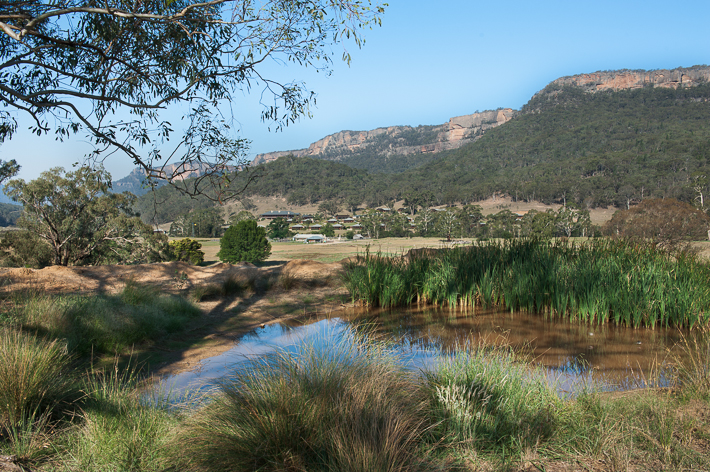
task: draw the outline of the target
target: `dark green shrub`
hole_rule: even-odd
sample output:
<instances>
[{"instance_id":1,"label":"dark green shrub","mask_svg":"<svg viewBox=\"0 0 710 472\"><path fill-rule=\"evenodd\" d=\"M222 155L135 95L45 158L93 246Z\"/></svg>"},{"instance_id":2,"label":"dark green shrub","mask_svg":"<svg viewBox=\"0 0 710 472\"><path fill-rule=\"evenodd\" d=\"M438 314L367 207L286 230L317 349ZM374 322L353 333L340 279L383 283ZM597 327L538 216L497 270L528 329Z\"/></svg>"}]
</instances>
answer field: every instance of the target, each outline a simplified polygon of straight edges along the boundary
<instances>
[{"instance_id":1,"label":"dark green shrub","mask_svg":"<svg viewBox=\"0 0 710 472\"><path fill-rule=\"evenodd\" d=\"M351 240L354 238L354 231L350 230L348 230L345 234L346 239Z\"/></svg>"},{"instance_id":2,"label":"dark green shrub","mask_svg":"<svg viewBox=\"0 0 710 472\"><path fill-rule=\"evenodd\" d=\"M333 224L327 223L323 228L321 232L321 234L322 234L327 237L331 237L331 238L335 236L335 231L332 225Z\"/></svg>"},{"instance_id":3,"label":"dark green shrub","mask_svg":"<svg viewBox=\"0 0 710 472\"><path fill-rule=\"evenodd\" d=\"M35 235L27 231L7 231L0 242L0 249L3 265L11 267L21 267L42 268L52 264L53 258L53 253L48 244L40 239Z\"/></svg>"},{"instance_id":4,"label":"dark green shrub","mask_svg":"<svg viewBox=\"0 0 710 472\"><path fill-rule=\"evenodd\" d=\"M266 259L271 253L271 246L266 237L266 233L264 229L257 226L256 220L244 220L233 226L228 229L220 241L220 250L217 255L222 262L235 263L244 261L249 262L260 262Z\"/></svg>"},{"instance_id":5,"label":"dark green shrub","mask_svg":"<svg viewBox=\"0 0 710 472\"><path fill-rule=\"evenodd\" d=\"M200 250L202 246L200 242L188 238L172 241L169 244L170 252L170 256L173 260L189 262L190 264L197 265L204 261L204 252Z\"/></svg>"}]
</instances>

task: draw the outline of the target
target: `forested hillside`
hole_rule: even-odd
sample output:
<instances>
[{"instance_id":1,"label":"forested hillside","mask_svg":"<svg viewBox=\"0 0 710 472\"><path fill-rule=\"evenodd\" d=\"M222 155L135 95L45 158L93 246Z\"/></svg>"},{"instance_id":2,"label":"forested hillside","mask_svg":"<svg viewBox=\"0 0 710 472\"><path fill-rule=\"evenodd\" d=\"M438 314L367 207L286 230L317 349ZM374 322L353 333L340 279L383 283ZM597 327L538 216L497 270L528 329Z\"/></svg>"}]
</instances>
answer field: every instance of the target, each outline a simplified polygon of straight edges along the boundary
<instances>
[{"instance_id":1,"label":"forested hillside","mask_svg":"<svg viewBox=\"0 0 710 472\"><path fill-rule=\"evenodd\" d=\"M588 207L614 205L623 206L648 197L672 197L691 202L701 191L706 192L710 170L710 84L681 89L647 88L614 92L586 93L577 87L549 88L534 97L523 109L521 115L500 127L489 131L479 141L443 155L437 161L396 178L397 188L409 187L432 190L442 203L464 199L479 200L497 191L506 193L515 198L548 202L574 201Z\"/></svg>"},{"instance_id":2,"label":"forested hillside","mask_svg":"<svg viewBox=\"0 0 710 472\"><path fill-rule=\"evenodd\" d=\"M368 172L330 161L287 156L251 169L263 175L249 186L246 195L283 196L294 205L335 199L346 207L360 204L375 206L419 195L436 204L469 203L487 198L496 192L508 194L515 199L576 204L585 208L612 206L627 207L648 197L671 197L688 202L704 203L710 180L710 84L686 88L648 88L590 93L578 87L553 84L534 96L513 120L487 132L477 141L455 150L414 156L391 156L377 168L384 173ZM142 213L152 209L153 201L164 202L169 208L159 208L160 220L169 221L171 217L194 208L209 206L209 202L179 197L167 188L160 188L155 199L149 195L140 199L139 206ZM366 155L360 154L361 163L350 163L365 167Z\"/></svg>"}]
</instances>

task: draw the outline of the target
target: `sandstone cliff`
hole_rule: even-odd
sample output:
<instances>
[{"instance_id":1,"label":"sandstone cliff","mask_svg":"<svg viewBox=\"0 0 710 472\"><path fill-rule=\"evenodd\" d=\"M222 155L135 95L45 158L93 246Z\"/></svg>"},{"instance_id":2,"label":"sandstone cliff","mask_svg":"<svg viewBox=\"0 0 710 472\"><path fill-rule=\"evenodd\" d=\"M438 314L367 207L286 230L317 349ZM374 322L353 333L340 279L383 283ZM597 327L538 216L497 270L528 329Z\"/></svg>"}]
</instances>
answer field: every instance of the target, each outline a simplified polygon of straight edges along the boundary
<instances>
[{"instance_id":1,"label":"sandstone cliff","mask_svg":"<svg viewBox=\"0 0 710 472\"><path fill-rule=\"evenodd\" d=\"M343 157L358 153L366 152L383 156L438 152L457 148L480 137L485 131L498 126L512 119L517 112L509 108L487 111L451 118L447 124L415 127L407 126L395 126L366 131L343 131L327 136L304 149L266 153L257 155L253 162L255 164L265 163L286 155L317 157L340 161Z\"/></svg>"},{"instance_id":2,"label":"sandstone cliff","mask_svg":"<svg viewBox=\"0 0 710 472\"><path fill-rule=\"evenodd\" d=\"M649 71L643 70L602 71L559 78L549 84L548 88L538 93L542 93L551 87L570 85L580 87L590 92L609 90L615 91L646 87L656 87L677 88L683 86L692 86L710 82L710 66L694 66L689 68L679 68L670 70L662 69Z\"/></svg>"}]
</instances>

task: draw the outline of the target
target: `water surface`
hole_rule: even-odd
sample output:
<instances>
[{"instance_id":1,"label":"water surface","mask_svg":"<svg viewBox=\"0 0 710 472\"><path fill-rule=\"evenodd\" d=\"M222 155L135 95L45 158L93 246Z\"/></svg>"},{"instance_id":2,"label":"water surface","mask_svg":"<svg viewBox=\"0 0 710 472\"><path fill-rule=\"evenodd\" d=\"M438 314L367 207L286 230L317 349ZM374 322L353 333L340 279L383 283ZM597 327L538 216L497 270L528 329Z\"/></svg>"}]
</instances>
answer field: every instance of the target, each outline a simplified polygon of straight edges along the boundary
<instances>
[{"instance_id":1,"label":"water surface","mask_svg":"<svg viewBox=\"0 0 710 472\"><path fill-rule=\"evenodd\" d=\"M555 382L559 391L565 393L577 391L585 385L595 383L597 388L609 390L635 388L666 383L662 367L674 345L680 340L682 332L672 329L627 328L611 325L592 325L556 319L551 320L539 315L488 310L464 311L427 307L392 310L365 311L345 311L337 318L314 318L308 321L274 324L256 329L236 341L234 347L223 354L203 360L194 370L166 378L174 389L207 388L243 362L276 350L295 351L302 342L317 344L328 338L341 337L346 342L352 342L356 331L364 331L395 344L402 355L404 364L413 369L426 369L437 363L441 357L464 348L481 344L512 345L534 362L545 367L551 382Z\"/></svg>"}]
</instances>

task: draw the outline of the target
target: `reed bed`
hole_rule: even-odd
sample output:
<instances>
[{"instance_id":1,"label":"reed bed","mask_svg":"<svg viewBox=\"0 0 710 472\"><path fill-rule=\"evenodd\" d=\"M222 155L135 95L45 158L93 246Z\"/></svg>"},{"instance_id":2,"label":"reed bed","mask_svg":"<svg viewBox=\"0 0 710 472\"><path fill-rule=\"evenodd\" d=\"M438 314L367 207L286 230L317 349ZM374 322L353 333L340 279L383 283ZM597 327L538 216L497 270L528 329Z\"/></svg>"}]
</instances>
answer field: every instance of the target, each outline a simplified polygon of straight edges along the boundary
<instances>
[{"instance_id":1,"label":"reed bed","mask_svg":"<svg viewBox=\"0 0 710 472\"><path fill-rule=\"evenodd\" d=\"M367 253L347 265L344 280L354 301L386 308L418 303L467 308L478 306L530 312L598 324L610 322L636 327L670 326L691 328L706 325L710 317L710 267L690 256L682 255L675 258L648 245L622 241L598 240L582 243L516 239L503 242L482 242L468 247L395 257Z\"/></svg>"}]
</instances>

